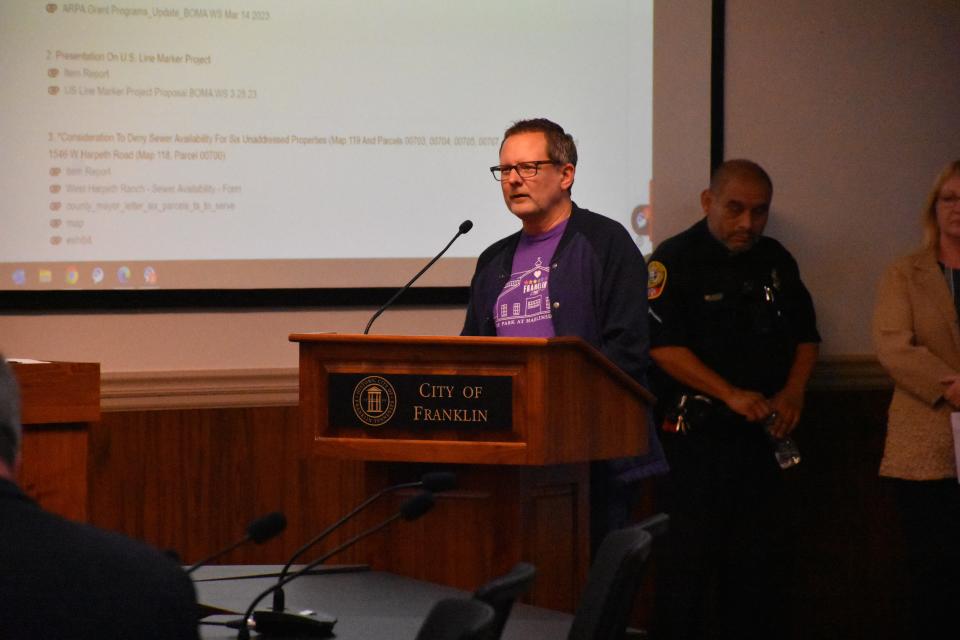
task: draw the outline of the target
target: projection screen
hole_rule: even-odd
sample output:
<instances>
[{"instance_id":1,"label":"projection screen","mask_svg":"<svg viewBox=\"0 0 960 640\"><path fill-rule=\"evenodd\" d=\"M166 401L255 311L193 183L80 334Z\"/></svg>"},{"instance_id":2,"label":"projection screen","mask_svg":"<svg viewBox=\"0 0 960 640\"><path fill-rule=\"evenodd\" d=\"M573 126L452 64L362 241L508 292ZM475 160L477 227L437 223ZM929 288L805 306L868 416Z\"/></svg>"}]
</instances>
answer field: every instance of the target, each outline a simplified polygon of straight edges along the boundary
<instances>
[{"instance_id":1,"label":"projection screen","mask_svg":"<svg viewBox=\"0 0 960 640\"><path fill-rule=\"evenodd\" d=\"M516 119L543 116L561 123L577 140L580 155L573 200L622 222L642 248L649 250L652 118L653 0L527 0L468 2L441 0L261 0L180 2L121 0L117 3L7 2L0 5L0 110L2 216L0 290L237 289L390 287L400 285L447 242L465 218L475 225L422 282L431 286L466 286L477 255L485 246L518 228L487 168L497 163L501 132Z\"/></svg>"}]
</instances>

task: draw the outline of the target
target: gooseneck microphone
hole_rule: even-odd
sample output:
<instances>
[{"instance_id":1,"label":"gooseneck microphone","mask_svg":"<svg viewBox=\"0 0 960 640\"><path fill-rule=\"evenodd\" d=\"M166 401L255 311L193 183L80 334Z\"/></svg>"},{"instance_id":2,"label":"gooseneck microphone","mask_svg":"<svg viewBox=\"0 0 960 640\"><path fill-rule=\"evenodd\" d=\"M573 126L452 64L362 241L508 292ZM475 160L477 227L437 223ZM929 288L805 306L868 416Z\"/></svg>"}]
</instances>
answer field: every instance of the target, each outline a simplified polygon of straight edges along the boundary
<instances>
[{"instance_id":1,"label":"gooseneck microphone","mask_svg":"<svg viewBox=\"0 0 960 640\"><path fill-rule=\"evenodd\" d=\"M414 282L426 272L450 247L460 236L466 234L472 229L473 225L472 220L465 220L459 226L458 231L443 249L428 263L406 284L400 289L385 303L375 312L367 324L363 334L368 334L371 327L375 320L395 301L406 291L412 286Z\"/></svg>"},{"instance_id":2,"label":"gooseneck microphone","mask_svg":"<svg viewBox=\"0 0 960 640\"><path fill-rule=\"evenodd\" d=\"M336 521L303 545L291 556L281 571L278 580L278 584L283 581L295 560L312 547L321 541L383 496L403 489L422 488L433 493L438 493L452 489L456 484L456 475L451 472L430 472L423 475L419 481L398 484L386 488L369 497L348 513ZM277 612L285 610L285 595L282 588L277 588L273 593L272 609Z\"/></svg>"},{"instance_id":3,"label":"gooseneck microphone","mask_svg":"<svg viewBox=\"0 0 960 640\"><path fill-rule=\"evenodd\" d=\"M256 519L249 523L246 529L246 535L240 540L225 548L220 550L196 563L186 570L186 574L191 574L196 570L242 545L251 542L259 545L275 537L286 528L287 522L285 515L280 512L272 512Z\"/></svg>"},{"instance_id":4,"label":"gooseneck microphone","mask_svg":"<svg viewBox=\"0 0 960 640\"><path fill-rule=\"evenodd\" d=\"M410 521L415 520L429 511L434 505L434 498L432 492L424 491L405 501L399 511L380 523L354 536L296 572L290 574L258 595L247 608L241 620L228 622L227 626L239 628L237 640L249 640L250 622L252 616L252 626L258 633L283 637L309 637L330 635L333 626L336 622L336 618L326 615L303 615L270 610L254 611L256 606L268 595L323 563L330 558L352 546L365 538L378 532L399 519Z\"/></svg>"}]
</instances>

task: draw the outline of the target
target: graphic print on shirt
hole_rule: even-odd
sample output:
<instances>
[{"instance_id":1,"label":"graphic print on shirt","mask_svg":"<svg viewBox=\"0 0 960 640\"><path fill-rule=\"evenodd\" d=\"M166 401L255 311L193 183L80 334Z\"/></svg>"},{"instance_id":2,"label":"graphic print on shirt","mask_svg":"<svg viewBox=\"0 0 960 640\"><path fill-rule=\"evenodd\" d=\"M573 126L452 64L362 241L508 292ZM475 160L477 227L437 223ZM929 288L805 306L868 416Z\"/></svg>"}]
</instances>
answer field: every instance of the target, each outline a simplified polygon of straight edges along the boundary
<instances>
[{"instance_id":1,"label":"graphic print on shirt","mask_svg":"<svg viewBox=\"0 0 960 640\"><path fill-rule=\"evenodd\" d=\"M513 273L497 300L495 312L495 322L499 335L544 335L544 331L534 331L532 326L544 322L548 323L549 335L553 334L551 322L552 317L548 286L550 267L543 264L542 256L537 256L535 263L527 269Z\"/></svg>"}]
</instances>

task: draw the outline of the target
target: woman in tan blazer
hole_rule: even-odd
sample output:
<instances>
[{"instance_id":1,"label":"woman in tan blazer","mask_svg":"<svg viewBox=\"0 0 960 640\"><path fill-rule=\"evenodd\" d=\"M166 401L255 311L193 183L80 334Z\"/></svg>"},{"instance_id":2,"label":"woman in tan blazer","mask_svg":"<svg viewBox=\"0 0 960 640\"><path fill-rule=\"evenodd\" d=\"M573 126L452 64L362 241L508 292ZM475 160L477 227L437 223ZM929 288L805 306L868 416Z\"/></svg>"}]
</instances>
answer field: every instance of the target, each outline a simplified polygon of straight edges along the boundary
<instances>
[{"instance_id":1,"label":"woman in tan blazer","mask_svg":"<svg viewBox=\"0 0 960 640\"><path fill-rule=\"evenodd\" d=\"M955 628L953 610L960 596L960 497L951 424L951 412L960 411L960 325L957 318L960 307L960 159L948 165L937 178L922 210L926 244L920 251L896 260L887 270L880 283L873 323L873 338L879 360L894 380L895 388L889 411L886 441L879 474L892 479L903 528L907 559L913 578L914 630L918 638L936 638L939 629Z\"/></svg>"}]
</instances>

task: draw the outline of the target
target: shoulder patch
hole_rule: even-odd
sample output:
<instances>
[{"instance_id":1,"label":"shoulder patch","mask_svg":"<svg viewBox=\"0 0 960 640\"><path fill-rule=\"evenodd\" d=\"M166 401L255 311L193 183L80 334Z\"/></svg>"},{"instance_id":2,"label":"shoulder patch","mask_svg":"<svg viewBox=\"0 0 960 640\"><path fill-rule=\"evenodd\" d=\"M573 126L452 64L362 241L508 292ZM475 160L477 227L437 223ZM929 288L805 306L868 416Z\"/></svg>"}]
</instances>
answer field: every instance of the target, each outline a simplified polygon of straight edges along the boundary
<instances>
[{"instance_id":1,"label":"shoulder patch","mask_svg":"<svg viewBox=\"0 0 960 640\"><path fill-rule=\"evenodd\" d=\"M648 300L653 300L659 297L664 290L667 279L667 270L664 264L659 261L653 261L648 264L648 282L647 286L648 292Z\"/></svg>"}]
</instances>

